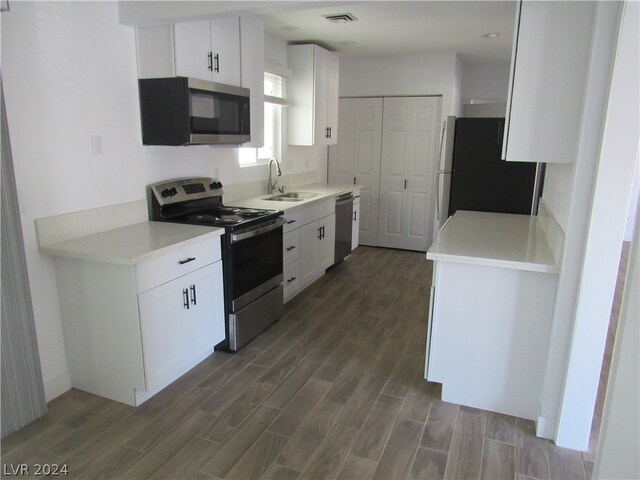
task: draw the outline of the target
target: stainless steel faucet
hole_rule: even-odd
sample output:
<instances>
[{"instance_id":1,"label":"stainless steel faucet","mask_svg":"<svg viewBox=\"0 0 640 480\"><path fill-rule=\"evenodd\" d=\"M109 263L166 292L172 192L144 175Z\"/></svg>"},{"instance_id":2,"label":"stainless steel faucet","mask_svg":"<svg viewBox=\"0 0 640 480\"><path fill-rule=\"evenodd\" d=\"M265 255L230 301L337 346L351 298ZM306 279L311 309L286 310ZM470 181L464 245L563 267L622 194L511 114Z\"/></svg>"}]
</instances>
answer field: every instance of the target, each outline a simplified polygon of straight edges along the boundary
<instances>
[{"instance_id":1,"label":"stainless steel faucet","mask_svg":"<svg viewBox=\"0 0 640 480\"><path fill-rule=\"evenodd\" d=\"M277 181L272 181L272 164L275 163L276 165L276 175L281 176L282 174L279 162L275 157L271 157L269 161L268 166L268 181L267 192L270 196L276 187Z\"/></svg>"}]
</instances>

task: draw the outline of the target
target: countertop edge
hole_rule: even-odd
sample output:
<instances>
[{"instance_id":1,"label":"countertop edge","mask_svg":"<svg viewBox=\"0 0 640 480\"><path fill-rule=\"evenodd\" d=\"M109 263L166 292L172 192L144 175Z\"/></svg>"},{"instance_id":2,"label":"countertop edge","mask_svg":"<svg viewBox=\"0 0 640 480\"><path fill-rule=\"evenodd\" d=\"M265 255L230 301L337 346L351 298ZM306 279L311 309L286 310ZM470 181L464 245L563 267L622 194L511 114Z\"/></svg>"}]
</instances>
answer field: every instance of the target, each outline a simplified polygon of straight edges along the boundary
<instances>
[{"instance_id":1,"label":"countertop edge","mask_svg":"<svg viewBox=\"0 0 640 480\"><path fill-rule=\"evenodd\" d=\"M201 241L203 237L209 236L214 237L221 237L225 232L224 228L217 228L214 230L212 226L212 231L199 233L190 238L150 251L129 258L120 256L69 250L61 247L67 241L46 245L42 245L38 247L40 253L52 256L88 261L94 261L98 262L124 266L133 266L166 253L167 251Z\"/></svg>"},{"instance_id":2,"label":"countertop edge","mask_svg":"<svg viewBox=\"0 0 640 480\"><path fill-rule=\"evenodd\" d=\"M503 260L488 258L466 256L449 254L435 253L428 252L425 257L429 260L478 266L492 267L501 268L524 271L528 271L540 273L559 274L559 270L558 266L535 263L531 263L516 261Z\"/></svg>"},{"instance_id":3,"label":"countertop edge","mask_svg":"<svg viewBox=\"0 0 640 480\"><path fill-rule=\"evenodd\" d=\"M549 241L544 232L540 227L540 219L536 216L526 216L489 212L464 211L460 210L448 219L440 230L437 238L426 254L428 260L439 261L553 274L559 274L561 269L549 247ZM493 246L489 247L488 242L497 240L501 246L505 238L507 241L503 248L515 247L514 251L515 255L504 255ZM530 245L535 245L535 251L529 252ZM524 240L526 249L521 245Z\"/></svg>"}]
</instances>

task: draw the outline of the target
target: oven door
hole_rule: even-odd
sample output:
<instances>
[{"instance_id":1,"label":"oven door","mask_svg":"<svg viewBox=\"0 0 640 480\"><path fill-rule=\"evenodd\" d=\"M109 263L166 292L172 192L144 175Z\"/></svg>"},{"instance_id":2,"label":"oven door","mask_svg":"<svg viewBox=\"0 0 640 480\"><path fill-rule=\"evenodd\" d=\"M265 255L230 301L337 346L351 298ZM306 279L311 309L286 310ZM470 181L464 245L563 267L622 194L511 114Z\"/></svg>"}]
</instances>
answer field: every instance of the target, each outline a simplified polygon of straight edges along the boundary
<instances>
[{"instance_id":1,"label":"oven door","mask_svg":"<svg viewBox=\"0 0 640 480\"><path fill-rule=\"evenodd\" d=\"M283 233L282 226L286 220L281 217L271 222L245 231L234 232L230 234L230 269L231 275L230 308L231 312L236 312L263 295L281 283L283 274L283 255L282 251Z\"/></svg>"}]
</instances>

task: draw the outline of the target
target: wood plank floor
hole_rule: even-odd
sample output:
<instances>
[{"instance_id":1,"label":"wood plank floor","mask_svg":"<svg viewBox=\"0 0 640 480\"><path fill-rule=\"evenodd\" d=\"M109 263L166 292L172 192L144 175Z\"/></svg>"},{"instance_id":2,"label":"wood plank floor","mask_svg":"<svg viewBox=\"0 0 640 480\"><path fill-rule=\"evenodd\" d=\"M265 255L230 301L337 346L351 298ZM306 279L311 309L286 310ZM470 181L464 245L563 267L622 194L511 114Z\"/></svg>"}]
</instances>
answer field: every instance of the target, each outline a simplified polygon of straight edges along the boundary
<instances>
[{"instance_id":1,"label":"wood plank floor","mask_svg":"<svg viewBox=\"0 0 640 480\"><path fill-rule=\"evenodd\" d=\"M585 479L585 468L580 453L562 449L535 437L533 422L441 402L439 386L423 380L425 331L432 266L421 253L359 247L350 257L285 306L285 317L238 354L217 352L140 407L133 408L73 389L49 403L49 414L2 441L2 465L67 463L70 478L183 479L369 479L467 479Z\"/></svg>"}]
</instances>

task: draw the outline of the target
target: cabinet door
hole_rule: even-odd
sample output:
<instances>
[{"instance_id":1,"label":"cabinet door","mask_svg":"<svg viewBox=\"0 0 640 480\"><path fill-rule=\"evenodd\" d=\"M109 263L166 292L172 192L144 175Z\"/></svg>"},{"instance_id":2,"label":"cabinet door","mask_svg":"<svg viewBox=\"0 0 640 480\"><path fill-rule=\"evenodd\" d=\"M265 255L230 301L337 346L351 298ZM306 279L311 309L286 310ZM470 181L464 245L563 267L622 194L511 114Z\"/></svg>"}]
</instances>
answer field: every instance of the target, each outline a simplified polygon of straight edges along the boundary
<instances>
[{"instance_id":1,"label":"cabinet door","mask_svg":"<svg viewBox=\"0 0 640 480\"><path fill-rule=\"evenodd\" d=\"M284 234L283 235L283 264L285 265L293 261L298 259L300 255L300 229L296 229Z\"/></svg>"},{"instance_id":2,"label":"cabinet door","mask_svg":"<svg viewBox=\"0 0 640 480\"><path fill-rule=\"evenodd\" d=\"M503 148L503 159L511 161L570 163L576 160L590 51L595 2L548 2L522 1L516 19L516 31L513 51L507 117Z\"/></svg>"},{"instance_id":3,"label":"cabinet door","mask_svg":"<svg viewBox=\"0 0 640 480\"><path fill-rule=\"evenodd\" d=\"M353 214L352 237L352 244L351 249L352 251L356 249L359 243L359 235L360 213L360 203L358 202L353 204Z\"/></svg>"},{"instance_id":4,"label":"cabinet door","mask_svg":"<svg viewBox=\"0 0 640 480\"><path fill-rule=\"evenodd\" d=\"M183 283L189 290L190 309L187 313L183 327L185 331L185 341L187 352L191 360L198 361L212 351L214 346L225 338L222 262L218 261L212 264L183 277Z\"/></svg>"},{"instance_id":5,"label":"cabinet door","mask_svg":"<svg viewBox=\"0 0 640 480\"><path fill-rule=\"evenodd\" d=\"M314 86L313 90L314 100L314 115L313 122L314 134L313 143L316 145L325 145L329 144L329 127L327 114L327 110L329 87L330 52L327 51L317 46L314 46Z\"/></svg>"},{"instance_id":6,"label":"cabinet door","mask_svg":"<svg viewBox=\"0 0 640 480\"><path fill-rule=\"evenodd\" d=\"M321 237L318 243L319 269L321 275L325 270L334 264L335 256L335 213L318 220L318 224L321 229Z\"/></svg>"},{"instance_id":7,"label":"cabinet door","mask_svg":"<svg viewBox=\"0 0 640 480\"><path fill-rule=\"evenodd\" d=\"M380 191L380 217L378 237L378 246L425 251L431 242L435 204L435 175L437 164L438 120L440 116L440 99L433 97L401 97L385 99L383 119L383 130Z\"/></svg>"},{"instance_id":8,"label":"cabinet door","mask_svg":"<svg viewBox=\"0 0 640 480\"><path fill-rule=\"evenodd\" d=\"M327 52L325 62L326 75L327 93L326 120L329 131L329 136L327 140L327 145L333 145L337 144L338 138L338 117L339 73L339 58L335 53Z\"/></svg>"},{"instance_id":9,"label":"cabinet door","mask_svg":"<svg viewBox=\"0 0 640 480\"><path fill-rule=\"evenodd\" d=\"M209 57L211 41L210 30L210 22L207 20L201 21L178 23L174 25L174 43L175 67L176 75L207 80L212 81L212 72L210 69L210 61Z\"/></svg>"},{"instance_id":10,"label":"cabinet door","mask_svg":"<svg viewBox=\"0 0 640 480\"><path fill-rule=\"evenodd\" d=\"M283 298L285 303L295 296L299 292L300 286L300 262L296 260L284 266L284 283Z\"/></svg>"},{"instance_id":11,"label":"cabinet door","mask_svg":"<svg viewBox=\"0 0 640 480\"><path fill-rule=\"evenodd\" d=\"M288 86L290 106L287 110L289 127L289 145L320 145L335 144L337 140L337 109L338 87L338 58L335 54L315 45L293 45L288 47L288 55L289 67L294 71Z\"/></svg>"},{"instance_id":12,"label":"cabinet door","mask_svg":"<svg viewBox=\"0 0 640 480\"><path fill-rule=\"evenodd\" d=\"M319 245L320 230L318 221L314 221L300 228L301 240L301 250L299 264L299 277L301 288L305 287L314 281L318 277L319 265Z\"/></svg>"},{"instance_id":13,"label":"cabinet door","mask_svg":"<svg viewBox=\"0 0 640 480\"><path fill-rule=\"evenodd\" d=\"M153 78L170 77L175 76L174 47L174 34L172 25L159 25L161 26L143 27L136 28L137 63L138 65L138 78Z\"/></svg>"},{"instance_id":14,"label":"cabinet door","mask_svg":"<svg viewBox=\"0 0 640 480\"><path fill-rule=\"evenodd\" d=\"M264 30L262 22L257 16L241 17L240 26L241 50L240 54L241 66L241 87L250 89L250 105L251 141L242 146L247 147L259 148L264 146Z\"/></svg>"},{"instance_id":15,"label":"cabinet door","mask_svg":"<svg viewBox=\"0 0 640 480\"><path fill-rule=\"evenodd\" d=\"M138 295L146 389L153 390L160 388L170 382L184 369L188 362L188 353L185 347L186 342L184 325L187 319L191 306L188 301L188 286L181 277Z\"/></svg>"},{"instance_id":16,"label":"cabinet door","mask_svg":"<svg viewBox=\"0 0 640 480\"><path fill-rule=\"evenodd\" d=\"M213 70L211 78L215 82L237 86L241 86L240 49L240 26L238 17L231 18L223 18L211 20L210 26L211 38L211 49L213 60Z\"/></svg>"},{"instance_id":17,"label":"cabinet door","mask_svg":"<svg viewBox=\"0 0 640 480\"><path fill-rule=\"evenodd\" d=\"M330 146L328 150L328 177L329 183L348 184L355 183L355 177L354 170L355 166L354 158L356 150L356 141L357 137L356 126L356 107L359 99L351 98L340 98L338 109L338 129L337 142L335 146Z\"/></svg>"}]
</instances>

